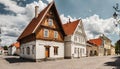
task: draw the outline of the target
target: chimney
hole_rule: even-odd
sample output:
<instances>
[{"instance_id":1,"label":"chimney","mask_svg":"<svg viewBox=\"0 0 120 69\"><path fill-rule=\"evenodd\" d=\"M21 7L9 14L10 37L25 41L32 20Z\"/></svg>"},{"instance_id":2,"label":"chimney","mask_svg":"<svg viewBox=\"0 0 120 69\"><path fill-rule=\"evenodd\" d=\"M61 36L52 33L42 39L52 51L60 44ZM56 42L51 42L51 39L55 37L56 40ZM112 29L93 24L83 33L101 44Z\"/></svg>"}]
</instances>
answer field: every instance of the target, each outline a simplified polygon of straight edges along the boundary
<instances>
[{"instance_id":1,"label":"chimney","mask_svg":"<svg viewBox=\"0 0 120 69\"><path fill-rule=\"evenodd\" d=\"M69 23L71 23L70 18L69 19Z\"/></svg>"},{"instance_id":2,"label":"chimney","mask_svg":"<svg viewBox=\"0 0 120 69\"><path fill-rule=\"evenodd\" d=\"M39 6L35 6L35 18L39 17L38 16L38 10Z\"/></svg>"}]
</instances>

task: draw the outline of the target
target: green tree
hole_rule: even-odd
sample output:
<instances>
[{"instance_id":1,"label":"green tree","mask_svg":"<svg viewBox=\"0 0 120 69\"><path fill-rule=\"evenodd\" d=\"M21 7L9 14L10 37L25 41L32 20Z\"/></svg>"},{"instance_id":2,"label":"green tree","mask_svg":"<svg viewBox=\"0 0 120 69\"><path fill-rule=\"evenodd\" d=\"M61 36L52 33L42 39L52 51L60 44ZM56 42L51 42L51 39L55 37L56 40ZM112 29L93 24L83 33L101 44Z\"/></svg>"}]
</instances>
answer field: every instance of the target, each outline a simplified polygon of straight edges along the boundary
<instances>
[{"instance_id":1,"label":"green tree","mask_svg":"<svg viewBox=\"0 0 120 69\"><path fill-rule=\"evenodd\" d=\"M4 46L4 48L3 46L4 50L8 50L8 46Z\"/></svg>"},{"instance_id":2,"label":"green tree","mask_svg":"<svg viewBox=\"0 0 120 69\"><path fill-rule=\"evenodd\" d=\"M120 54L120 40L118 40L115 44L115 52L116 54Z\"/></svg>"}]
</instances>

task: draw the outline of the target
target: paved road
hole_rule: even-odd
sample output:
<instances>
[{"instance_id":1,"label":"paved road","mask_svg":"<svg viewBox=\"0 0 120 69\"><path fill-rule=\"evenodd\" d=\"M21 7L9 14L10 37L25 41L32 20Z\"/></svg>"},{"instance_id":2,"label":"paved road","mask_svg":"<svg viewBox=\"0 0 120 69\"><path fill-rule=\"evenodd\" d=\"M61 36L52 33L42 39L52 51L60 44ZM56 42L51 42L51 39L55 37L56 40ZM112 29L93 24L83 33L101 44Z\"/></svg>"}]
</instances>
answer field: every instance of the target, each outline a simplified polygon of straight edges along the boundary
<instances>
[{"instance_id":1,"label":"paved road","mask_svg":"<svg viewBox=\"0 0 120 69\"><path fill-rule=\"evenodd\" d=\"M120 57L118 56L100 56L92 57L88 57L77 59L72 59L56 60L52 61L36 62L32 62L19 59L19 57L9 56L0 56L0 69L120 69Z\"/></svg>"}]
</instances>

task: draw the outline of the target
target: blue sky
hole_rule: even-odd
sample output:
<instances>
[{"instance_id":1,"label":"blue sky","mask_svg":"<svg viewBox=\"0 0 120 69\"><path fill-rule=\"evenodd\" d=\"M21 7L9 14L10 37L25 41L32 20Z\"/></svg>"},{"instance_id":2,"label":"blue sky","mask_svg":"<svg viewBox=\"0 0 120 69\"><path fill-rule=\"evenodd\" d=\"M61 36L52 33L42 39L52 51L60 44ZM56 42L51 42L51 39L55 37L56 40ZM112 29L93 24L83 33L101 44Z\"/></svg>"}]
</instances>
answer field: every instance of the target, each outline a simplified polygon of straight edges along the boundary
<instances>
[{"instance_id":1,"label":"blue sky","mask_svg":"<svg viewBox=\"0 0 120 69\"><path fill-rule=\"evenodd\" d=\"M78 17L85 18L91 16L95 14L99 15L100 17L106 19L104 18L108 18L111 17L114 11L113 10L112 6L116 4L116 3L120 3L120 0L55 0L57 8L58 9L60 14L63 14L63 12L65 16L70 15L70 16L80 18ZM18 5L23 6L23 7L27 5L25 4L33 3L31 2L37 1L39 0L14 0L12 1L16 1ZM4 10L5 6L4 5L0 3L0 10L1 8L0 13L3 14L10 14L13 12L9 11ZM46 3L48 2L45 0L41 0Z\"/></svg>"},{"instance_id":2,"label":"blue sky","mask_svg":"<svg viewBox=\"0 0 120 69\"><path fill-rule=\"evenodd\" d=\"M103 33L104 34L111 39L113 44L119 39L119 37L118 33L116 33L118 30L119 29L115 27L113 22L112 15L114 11L115 10L111 7L113 6L117 3L119 3L120 5L120 0L54 0L62 21L64 23L69 19L67 18L71 18L71 21L75 20L79 18L83 19L83 21L86 33L88 37L88 39L95 38L99 36ZM47 7L48 2L52 0L39 0L39 3L38 0L0 0L0 23L3 27L2 28L2 44L4 45L8 45L16 41L16 40L21 33L30 21L34 16L34 7L35 5L39 5L40 9L40 12L46 5Z\"/></svg>"},{"instance_id":3,"label":"blue sky","mask_svg":"<svg viewBox=\"0 0 120 69\"><path fill-rule=\"evenodd\" d=\"M71 15L73 17L80 17L85 18L91 16L95 14L99 15L101 18L107 18L111 17L114 11L113 10L112 6L116 4L116 3L120 3L120 0L55 0L56 2L56 4L60 13L65 13L65 15Z\"/></svg>"}]
</instances>

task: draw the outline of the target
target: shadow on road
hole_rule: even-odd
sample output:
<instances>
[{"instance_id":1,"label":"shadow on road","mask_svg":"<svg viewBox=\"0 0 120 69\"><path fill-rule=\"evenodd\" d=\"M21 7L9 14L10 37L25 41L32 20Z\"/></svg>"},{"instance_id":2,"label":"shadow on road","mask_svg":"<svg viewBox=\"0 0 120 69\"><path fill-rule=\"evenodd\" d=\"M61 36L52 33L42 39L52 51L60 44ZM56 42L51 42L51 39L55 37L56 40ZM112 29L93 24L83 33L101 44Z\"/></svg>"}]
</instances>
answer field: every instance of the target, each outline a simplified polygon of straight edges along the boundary
<instances>
[{"instance_id":1,"label":"shadow on road","mask_svg":"<svg viewBox=\"0 0 120 69\"><path fill-rule=\"evenodd\" d=\"M12 63L16 63L29 62L33 62L33 61L25 59L19 57L13 56L15 57L6 57L4 58L7 62Z\"/></svg>"},{"instance_id":2,"label":"shadow on road","mask_svg":"<svg viewBox=\"0 0 120 69\"><path fill-rule=\"evenodd\" d=\"M112 61L104 63L106 67L107 66L112 66L116 67L112 69L120 69L120 56L116 56L118 57L113 57L111 58L116 60L114 61Z\"/></svg>"}]
</instances>

